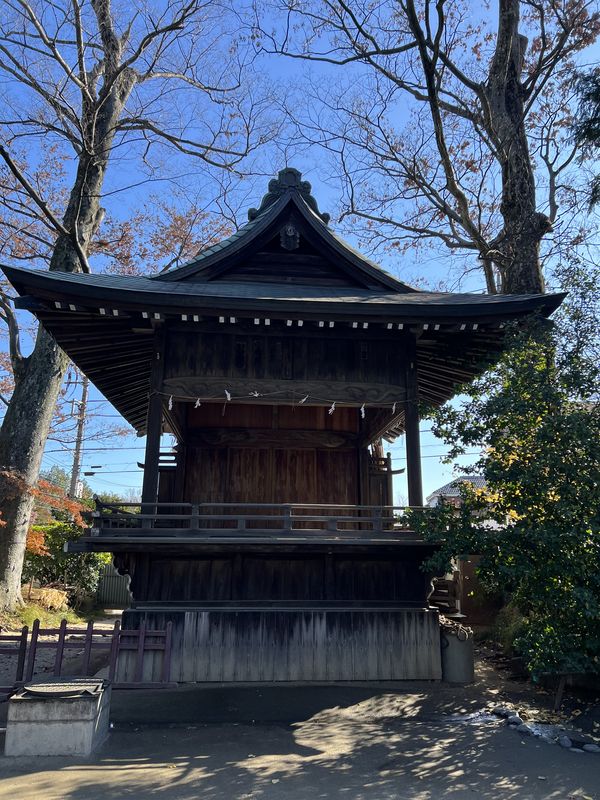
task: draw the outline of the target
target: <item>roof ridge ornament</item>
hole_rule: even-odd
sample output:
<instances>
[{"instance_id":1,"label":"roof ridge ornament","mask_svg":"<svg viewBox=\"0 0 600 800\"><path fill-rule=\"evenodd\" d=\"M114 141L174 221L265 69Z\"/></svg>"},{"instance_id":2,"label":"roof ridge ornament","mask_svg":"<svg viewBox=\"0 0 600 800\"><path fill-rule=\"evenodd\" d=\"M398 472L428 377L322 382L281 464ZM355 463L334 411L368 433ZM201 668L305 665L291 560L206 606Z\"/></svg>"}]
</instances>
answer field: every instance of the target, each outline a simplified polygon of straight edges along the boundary
<instances>
[{"instance_id":1,"label":"roof ridge ornament","mask_svg":"<svg viewBox=\"0 0 600 800\"><path fill-rule=\"evenodd\" d=\"M259 209L251 208L248 212L248 219L252 221L267 208L270 206L284 194L290 191L297 191L315 214L327 225L330 220L330 214L319 212L317 201L311 194L312 188L310 182L301 180L302 174L294 168L288 167L278 172L278 177L270 180L268 186L268 192L263 196Z\"/></svg>"}]
</instances>

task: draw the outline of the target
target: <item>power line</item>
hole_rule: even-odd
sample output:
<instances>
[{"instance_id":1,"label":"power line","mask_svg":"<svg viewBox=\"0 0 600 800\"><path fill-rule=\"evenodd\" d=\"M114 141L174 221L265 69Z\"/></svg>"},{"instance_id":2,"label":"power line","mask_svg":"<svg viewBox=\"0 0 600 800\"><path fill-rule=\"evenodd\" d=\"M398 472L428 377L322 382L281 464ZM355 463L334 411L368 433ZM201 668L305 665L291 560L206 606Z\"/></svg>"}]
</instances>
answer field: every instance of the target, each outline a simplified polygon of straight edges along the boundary
<instances>
[{"instance_id":1,"label":"power line","mask_svg":"<svg viewBox=\"0 0 600 800\"><path fill-rule=\"evenodd\" d=\"M126 447L99 447L91 448L85 447L85 453L92 452L120 451L129 450L140 450L145 451L145 446L128 446ZM58 449L45 451L48 453L69 453L70 451L65 448L60 448Z\"/></svg>"},{"instance_id":2,"label":"power line","mask_svg":"<svg viewBox=\"0 0 600 800\"><path fill-rule=\"evenodd\" d=\"M448 454L446 453L439 453L433 454L422 455L420 459L431 458L441 458ZM478 450L476 451L466 451L468 452L458 454L457 458L464 457L462 456L480 455L482 451ZM395 457L391 458L392 462L397 461L406 461L406 457Z\"/></svg>"},{"instance_id":3,"label":"power line","mask_svg":"<svg viewBox=\"0 0 600 800\"><path fill-rule=\"evenodd\" d=\"M106 473L96 472L96 475L101 474L134 474L132 473L140 474L143 472L142 468L126 470L114 470L110 464L108 465L103 465L102 469L110 470ZM422 459L429 458L441 458L445 454L441 453L442 454L430 454L421 456ZM469 451L458 455L458 457L476 455L480 454L480 451ZM402 461L406 461L406 457L396 457L391 459L393 462Z\"/></svg>"},{"instance_id":4,"label":"power line","mask_svg":"<svg viewBox=\"0 0 600 800\"><path fill-rule=\"evenodd\" d=\"M144 470L140 469L126 470L116 470L110 469L110 471L105 473L98 470L94 471L94 476L102 475L131 474L142 474Z\"/></svg>"}]
</instances>

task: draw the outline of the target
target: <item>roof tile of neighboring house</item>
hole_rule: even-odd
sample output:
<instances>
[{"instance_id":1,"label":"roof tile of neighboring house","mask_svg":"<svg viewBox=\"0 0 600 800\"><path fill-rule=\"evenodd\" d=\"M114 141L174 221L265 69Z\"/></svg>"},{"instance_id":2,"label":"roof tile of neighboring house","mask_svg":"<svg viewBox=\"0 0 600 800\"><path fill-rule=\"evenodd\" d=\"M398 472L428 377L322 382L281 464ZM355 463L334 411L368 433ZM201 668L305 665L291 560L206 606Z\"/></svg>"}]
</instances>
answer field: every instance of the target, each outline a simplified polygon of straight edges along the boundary
<instances>
[{"instance_id":1,"label":"roof tile of neighboring house","mask_svg":"<svg viewBox=\"0 0 600 800\"><path fill-rule=\"evenodd\" d=\"M473 475L468 475L463 477L455 479L432 492L427 498L427 503L437 497L459 497L461 484L466 482L472 484L473 487L478 489L485 488L487 484L485 479L483 476Z\"/></svg>"}]
</instances>

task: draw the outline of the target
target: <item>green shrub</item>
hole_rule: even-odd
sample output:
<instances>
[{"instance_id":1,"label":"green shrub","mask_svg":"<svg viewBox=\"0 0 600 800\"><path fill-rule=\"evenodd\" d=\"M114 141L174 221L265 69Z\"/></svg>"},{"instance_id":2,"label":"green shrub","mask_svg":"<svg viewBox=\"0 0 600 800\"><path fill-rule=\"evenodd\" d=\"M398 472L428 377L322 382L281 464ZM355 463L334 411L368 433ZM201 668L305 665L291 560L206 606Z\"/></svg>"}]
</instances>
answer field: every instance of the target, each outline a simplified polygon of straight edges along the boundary
<instances>
[{"instance_id":1,"label":"green shrub","mask_svg":"<svg viewBox=\"0 0 600 800\"><path fill-rule=\"evenodd\" d=\"M517 608L509 604L505 606L498 612L492 631L492 637L501 646L504 653L512 655L516 652L515 643L524 632L525 622L523 615Z\"/></svg>"},{"instance_id":2,"label":"green shrub","mask_svg":"<svg viewBox=\"0 0 600 800\"><path fill-rule=\"evenodd\" d=\"M83 529L72 524L61 522L57 522L46 525L33 526L32 530L37 541L34 550L28 548L24 562L23 577L25 581L33 579L39 581L41 585L56 584L66 585L70 606L79 607L86 597L93 595L97 588L101 570L110 560L109 554L85 553L64 553L64 547L67 542L78 539L83 534ZM39 546L40 533L43 538L43 546Z\"/></svg>"},{"instance_id":3,"label":"green shrub","mask_svg":"<svg viewBox=\"0 0 600 800\"><path fill-rule=\"evenodd\" d=\"M570 284L572 295L553 328L537 320L507 332L509 347L498 365L464 389L464 401L439 408L433 416L433 431L451 446L449 459L476 448L482 455L468 470L485 478L485 490L463 482L461 508L446 503L413 515L413 529L438 543L440 548L427 566L439 574L460 553L476 553L481 557L478 573L484 585L503 594L520 613L522 622L517 631L507 621L505 633L535 679L547 674L600 674L600 428L600 405L597 398L600 381L600 343L595 302L576 304L576 285Z\"/></svg>"}]
</instances>

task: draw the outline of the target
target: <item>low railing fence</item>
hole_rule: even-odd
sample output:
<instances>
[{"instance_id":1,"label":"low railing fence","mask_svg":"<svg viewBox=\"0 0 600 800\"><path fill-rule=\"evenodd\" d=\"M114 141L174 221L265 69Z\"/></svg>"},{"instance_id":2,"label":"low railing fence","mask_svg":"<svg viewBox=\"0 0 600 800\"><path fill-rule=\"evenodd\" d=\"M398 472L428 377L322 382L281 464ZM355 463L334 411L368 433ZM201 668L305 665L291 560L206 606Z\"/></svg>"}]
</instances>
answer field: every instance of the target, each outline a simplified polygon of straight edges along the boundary
<instances>
[{"instance_id":1,"label":"low railing fence","mask_svg":"<svg viewBox=\"0 0 600 800\"><path fill-rule=\"evenodd\" d=\"M0 686L0 692L6 693L25 683L30 682L38 673L38 657L41 650L54 650L54 658L42 673L60 677L67 674L71 677L88 677L99 670L99 663L108 668L108 678L114 688L160 688L170 685L172 623L168 622L164 630L149 630L143 622L139 629L123 630L120 621L115 622L112 628L94 628L94 623L90 621L85 629L70 627L64 619L58 628L42 628L39 619L35 619L31 628L24 626L19 634L0 632L0 656L14 658L14 680L7 679L7 669L3 668L4 685ZM162 654L160 681L144 682L144 665L148 657L153 658L157 652ZM128 659L132 666L130 680L118 681L119 656L128 653ZM65 658L66 652L78 650L78 659ZM107 654L105 659L93 658L99 653Z\"/></svg>"},{"instance_id":2,"label":"low railing fence","mask_svg":"<svg viewBox=\"0 0 600 800\"><path fill-rule=\"evenodd\" d=\"M116 506L97 501L97 509L92 514L91 535L148 534L181 535L186 531L201 531L206 534L224 534L228 531L241 535L259 530L279 535L299 533L334 534L347 532L371 534L410 532L407 507L402 506L236 503L123 503Z\"/></svg>"}]
</instances>

